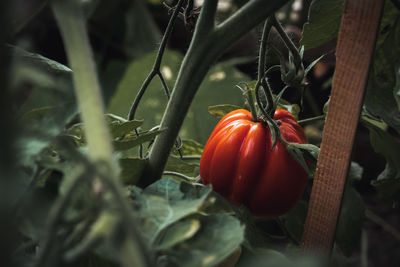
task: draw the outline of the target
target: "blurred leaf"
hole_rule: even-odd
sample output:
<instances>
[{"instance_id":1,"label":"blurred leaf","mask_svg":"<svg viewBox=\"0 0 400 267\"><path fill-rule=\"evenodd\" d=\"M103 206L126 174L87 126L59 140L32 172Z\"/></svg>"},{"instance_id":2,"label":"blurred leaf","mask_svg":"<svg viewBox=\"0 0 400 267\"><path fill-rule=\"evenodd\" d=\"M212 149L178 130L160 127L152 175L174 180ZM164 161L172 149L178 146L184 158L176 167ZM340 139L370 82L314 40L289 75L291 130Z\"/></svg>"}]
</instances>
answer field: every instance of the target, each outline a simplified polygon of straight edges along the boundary
<instances>
[{"instance_id":1,"label":"blurred leaf","mask_svg":"<svg viewBox=\"0 0 400 267\"><path fill-rule=\"evenodd\" d=\"M363 203L357 192L350 186L352 181L361 179L363 168L357 163L351 161L351 167L347 178L349 190L346 199L343 199L343 211L340 213L343 218L342 218L340 234L342 235L338 242L340 242L341 248L348 249L345 251L350 251L358 238L360 231L355 228L360 227L360 215L362 223L364 208ZM292 210L283 217L286 229L299 241L302 239L303 231L308 209L308 203L302 200L292 209ZM350 233L346 241L346 231L351 231L350 229L355 230L351 235ZM354 226L347 228L346 223L354 223ZM349 241L348 248L344 243Z\"/></svg>"},{"instance_id":2,"label":"blurred leaf","mask_svg":"<svg viewBox=\"0 0 400 267\"><path fill-rule=\"evenodd\" d=\"M122 150L127 150L135 147L146 142L153 140L156 136L162 132L164 131L162 130L154 130L142 133L141 133L137 136L133 134L134 135L129 136L129 138L125 138L121 140L114 140L113 145L115 150L119 151Z\"/></svg>"},{"instance_id":3,"label":"blurred leaf","mask_svg":"<svg viewBox=\"0 0 400 267\"><path fill-rule=\"evenodd\" d=\"M145 131L139 132L138 136L131 131L143 124L143 121L134 120L132 121L127 121L124 119L112 114L106 114L105 116L110 128L113 140L114 149L118 151L128 150L146 142L153 140L159 133L163 132L163 130L157 130ZM66 131L66 135L73 139L75 143L79 146L86 146L86 140L84 132L84 123L78 123L73 125Z\"/></svg>"},{"instance_id":4,"label":"blurred leaf","mask_svg":"<svg viewBox=\"0 0 400 267\"><path fill-rule=\"evenodd\" d=\"M269 249L254 249L250 251L246 249L236 266L239 267L249 267L247 266L256 267L277 267L298 266L302 265L296 265L292 262L283 254L275 250Z\"/></svg>"},{"instance_id":5,"label":"blurred leaf","mask_svg":"<svg viewBox=\"0 0 400 267\"><path fill-rule=\"evenodd\" d=\"M350 256L353 251L360 243L361 231L365 217L365 209L364 204L358 192L349 184L345 188L340 212L337 224L337 227L335 237L336 244L337 244L346 256Z\"/></svg>"},{"instance_id":6,"label":"blurred leaf","mask_svg":"<svg viewBox=\"0 0 400 267\"><path fill-rule=\"evenodd\" d=\"M284 220L285 226L288 232L295 237L296 240L300 241L302 238L304 228L305 220L307 215L308 205L306 202L301 200L296 205L290 212L285 215L284 216Z\"/></svg>"},{"instance_id":7,"label":"blurred leaf","mask_svg":"<svg viewBox=\"0 0 400 267\"><path fill-rule=\"evenodd\" d=\"M344 0L313 0L310 6L308 22L304 24L303 29L302 38L300 44L305 46L305 50L320 46L333 39L337 36L344 8Z\"/></svg>"},{"instance_id":8,"label":"blurred leaf","mask_svg":"<svg viewBox=\"0 0 400 267\"><path fill-rule=\"evenodd\" d=\"M120 158L119 161L119 165L121 169L120 178L121 176L122 182L126 185L132 185L136 184L141 175L142 172L147 162L147 159L133 158Z\"/></svg>"},{"instance_id":9,"label":"blurred leaf","mask_svg":"<svg viewBox=\"0 0 400 267\"><path fill-rule=\"evenodd\" d=\"M369 129L370 133L371 144L375 151L385 157L387 163L385 169L372 184L376 187L381 198L388 201L398 201L400 198L400 142L385 130L388 128L386 124L372 119L362 115L361 122Z\"/></svg>"},{"instance_id":10,"label":"blurred leaf","mask_svg":"<svg viewBox=\"0 0 400 267\"><path fill-rule=\"evenodd\" d=\"M43 107L34 109L24 114L23 115L21 118L21 123L24 124L28 124L33 121L39 121L44 119L56 108L49 106L47 107Z\"/></svg>"},{"instance_id":11,"label":"blurred leaf","mask_svg":"<svg viewBox=\"0 0 400 267\"><path fill-rule=\"evenodd\" d=\"M400 11L394 7L390 1L386 0L381 24L379 29L375 51L368 82L365 100L365 106L368 112L375 117L383 119L386 123L400 133L400 112L399 107L394 96L396 93L396 72L399 70L395 68L400 64Z\"/></svg>"},{"instance_id":12,"label":"blurred leaf","mask_svg":"<svg viewBox=\"0 0 400 267\"><path fill-rule=\"evenodd\" d=\"M173 249L166 252L166 254L171 262L176 266L214 266L228 258L240 246L244 239L244 228L237 219L227 214L214 214L207 216L199 216L201 227L194 237L178 245Z\"/></svg>"},{"instance_id":13,"label":"blurred leaf","mask_svg":"<svg viewBox=\"0 0 400 267\"><path fill-rule=\"evenodd\" d=\"M137 60L131 62L127 68L123 77L119 84L115 93L111 99L108 108L108 112L124 117L126 117L129 112L130 107L135 97L143 82L152 68L157 53L150 53ZM166 98L163 92L161 83L157 77L155 77L149 86L136 114L136 118L145 119L143 126L145 128L150 128L156 125L158 125L167 102ZM178 52L170 51L166 51L163 58L163 63L161 69L167 84L172 89L173 83L176 79L180 64L183 57Z\"/></svg>"},{"instance_id":14,"label":"blurred leaf","mask_svg":"<svg viewBox=\"0 0 400 267\"><path fill-rule=\"evenodd\" d=\"M155 22L142 0L135 0L131 5L130 9L126 12L123 13L127 15L125 19L126 25L124 41L124 49L129 56L133 57L139 57L144 54L152 51L156 50L158 46L161 39L161 35Z\"/></svg>"},{"instance_id":15,"label":"blurred leaf","mask_svg":"<svg viewBox=\"0 0 400 267\"><path fill-rule=\"evenodd\" d=\"M182 141L182 146L180 149L182 155L187 156L201 156L202 154L203 148L204 146L196 141L194 140L189 139L185 139L183 140ZM175 147L173 149L173 153L175 156L179 156L179 155Z\"/></svg>"},{"instance_id":16,"label":"blurred leaf","mask_svg":"<svg viewBox=\"0 0 400 267\"><path fill-rule=\"evenodd\" d=\"M174 156L170 156L168 160L167 164L165 168L166 171L172 171L184 174L185 175L195 177L195 171L199 168L199 164L198 160L197 163L193 162L188 162L179 158Z\"/></svg>"},{"instance_id":17,"label":"blurred leaf","mask_svg":"<svg viewBox=\"0 0 400 267\"><path fill-rule=\"evenodd\" d=\"M362 177L364 171L362 166L361 166L356 162L352 161L350 167L348 177L348 182L350 182L350 183L355 180L360 181Z\"/></svg>"},{"instance_id":18,"label":"blurred leaf","mask_svg":"<svg viewBox=\"0 0 400 267\"><path fill-rule=\"evenodd\" d=\"M314 254L313 257L298 253L290 253L293 254L290 258L286 256L282 253L278 251L270 249L258 249L245 250L239 262L236 266L239 267L245 267L249 266L254 267L318 267L327 265L325 264L320 264L323 262L319 262L317 257Z\"/></svg>"},{"instance_id":19,"label":"blurred leaf","mask_svg":"<svg viewBox=\"0 0 400 267\"><path fill-rule=\"evenodd\" d=\"M7 25L11 25L14 34L18 34L22 29L26 27L33 18L37 16L40 12L47 4L49 0L15 0L13 4L10 9L12 12L12 16L6 17L11 19L11 23L7 23Z\"/></svg>"},{"instance_id":20,"label":"blurred leaf","mask_svg":"<svg viewBox=\"0 0 400 267\"><path fill-rule=\"evenodd\" d=\"M226 104L224 104L220 105L208 106L208 112L212 115L216 117L217 119L221 119L226 115L231 112L238 109L240 109L243 107L232 105Z\"/></svg>"},{"instance_id":21,"label":"blurred leaf","mask_svg":"<svg viewBox=\"0 0 400 267\"><path fill-rule=\"evenodd\" d=\"M114 138L122 137L123 136L130 133L136 129L143 124L143 121L135 120L131 120L133 121L128 121L120 124L118 125L111 125L111 133Z\"/></svg>"},{"instance_id":22,"label":"blurred leaf","mask_svg":"<svg viewBox=\"0 0 400 267\"><path fill-rule=\"evenodd\" d=\"M196 218L192 218L193 216L184 219L176 223L170 227L168 229L163 236L160 241L157 247L158 250L164 250L169 249L180 243L181 243L193 237L199 230L201 226L200 220Z\"/></svg>"},{"instance_id":23,"label":"blurred leaf","mask_svg":"<svg viewBox=\"0 0 400 267\"><path fill-rule=\"evenodd\" d=\"M199 142L205 143L218 120L208 114L207 106L223 103L227 103L240 106L243 102L242 92L234 86L243 81L250 80L247 76L238 71L234 67L223 64L218 64L212 68L204 80L190 108L180 132L181 138L192 138ZM133 101L139 89L153 65L155 53L152 53L143 57L139 60L132 62L127 69L108 107L108 112L116 114L120 116L126 116ZM144 119L143 128L151 128L155 125L158 125L162 117L167 101L165 96L159 79L155 77L149 86L136 114L136 118ZM164 55L163 62L161 70L171 91L177 76L180 64L183 58L181 54L173 51L166 51Z\"/></svg>"},{"instance_id":24,"label":"blurred leaf","mask_svg":"<svg viewBox=\"0 0 400 267\"><path fill-rule=\"evenodd\" d=\"M21 137L18 141L18 146L20 150L20 162L26 166L32 166L37 155L59 134L63 131L65 126L76 113L77 110L72 83L72 71L64 65L36 54L30 53L14 46L7 46L8 52L13 54L12 84L11 85L18 100L17 113L20 117L21 131Z\"/></svg>"},{"instance_id":25,"label":"blurred leaf","mask_svg":"<svg viewBox=\"0 0 400 267\"><path fill-rule=\"evenodd\" d=\"M201 210L212 190L208 187L198 184L190 184L186 182L180 182L171 178L163 178L142 191L134 186L132 193L132 197L138 206L138 215L141 220L141 229L148 242L151 244L157 243L163 232L174 223L190 215L197 213Z\"/></svg>"},{"instance_id":26,"label":"blurred leaf","mask_svg":"<svg viewBox=\"0 0 400 267\"><path fill-rule=\"evenodd\" d=\"M148 10L143 0L116 0L112 1L101 1L91 17L91 21L96 25L95 32L101 38L103 42L122 52L129 57L140 57L144 54L156 50L161 38L161 35L154 20Z\"/></svg>"}]
</instances>

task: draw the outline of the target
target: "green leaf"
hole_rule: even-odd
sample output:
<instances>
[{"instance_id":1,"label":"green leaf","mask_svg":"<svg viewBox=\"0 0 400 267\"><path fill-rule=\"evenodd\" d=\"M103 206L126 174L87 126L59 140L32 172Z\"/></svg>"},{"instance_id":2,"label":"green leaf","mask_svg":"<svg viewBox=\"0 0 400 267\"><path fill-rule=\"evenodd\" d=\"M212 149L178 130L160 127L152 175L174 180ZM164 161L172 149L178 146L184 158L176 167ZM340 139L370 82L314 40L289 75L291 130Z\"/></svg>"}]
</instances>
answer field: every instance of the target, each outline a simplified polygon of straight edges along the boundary
<instances>
[{"instance_id":1,"label":"green leaf","mask_svg":"<svg viewBox=\"0 0 400 267\"><path fill-rule=\"evenodd\" d=\"M318 159L319 152L319 148L316 146L312 144L306 144L290 143L286 146L288 151L294 158L304 169L310 176L312 175L311 171L315 168L316 163ZM312 168L309 168L305 160L306 160L310 163L311 167Z\"/></svg>"},{"instance_id":2,"label":"green leaf","mask_svg":"<svg viewBox=\"0 0 400 267\"><path fill-rule=\"evenodd\" d=\"M171 171L181 173L185 175L194 177L197 176L196 170L198 173L199 164L198 160L197 163L195 162L186 161L174 156L170 156L168 160L167 164L165 168L166 171Z\"/></svg>"},{"instance_id":3,"label":"green leaf","mask_svg":"<svg viewBox=\"0 0 400 267\"><path fill-rule=\"evenodd\" d=\"M200 230L201 226L200 220L193 216L184 219L176 223L170 227L168 229L161 238L160 242L157 246L157 250L164 250L169 249L180 243L181 243L191 238Z\"/></svg>"},{"instance_id":4,"label":"green leaf","mask_svg":"<svg viewBox=\"0 0 400 267\"><path fill-rule=\"evenodd\" d=\"M77 109L73 92L72 79L72 71L64 65L37 54L30 53L17 47L10 46L6 46L8 53L12 54L13 60L13 67L11 73L11 87L20 102L16 107L16 116L20 117L20 130L21 138L18 140L19 158L23 165L28 166L32 166L37 155L58 135L63 131L65 126L76 113Z\"/></svg>"},{"instance_id":5,"label":"green leaf","mask_svg":"<svg viewBox=\"0 0 400 267\"><path fill-rule=\"evenodd\" d=\"M209 106L208 108L208 112L212 115L216 117L217 119L221 119L226 115L231 112L238 109L241 109L241 107L235 105L225 104L222 104L220 105Z\"/></svg>"},{"instance_id":6,"label":"green leaf","mask_svg":"<svg viewBox=\"0 0 400 267\"><path fill-rule=\"evenodd\" d=\"M394 94L396 94L396 81L398 73L396 68L400 63L400 11L394 7L390 1L386 1L381 23L378 34L377 41L367 87L365 99L365 107L369 113L375 117L380 118L400 134L400 110Z\"/></svg>"},{"instance_id":7,"label":"green leaf","mask_svg":"<svg viewBox=\"0 0 400 267\"><path fill-rule=\"evenodd\" d=\"M284 220L285 226L287 230L296 240L300 241L302 237L304 228L305 220L307 215L308 205L306 202L301 200L296 205L290 212L285 215L284 216Z\"/></svg>"},{"instance_id":8,"label":"green leaf","mask_svg":"<svg viewBox=\"0 0 400 267\"><path fill-rule=\"evenodd\" d=\"M173 249L168 251L166 254L173 266L214 266L222 262L235 252L244 240L244 228L237 219L227 214L215 214L208 216L199 216L201 227L194 237L178 245Z\"/></svg>"},{"instance_id":9,"label":"green leaf","mask_svg":"<svg viewBox=\"0 0 400 267\"><path fill-rule=\"evenodd\" d=\"M343 197L342 204L338 220L335 238L336 243L340 248L345 255L350 256L353 251L359 244L361 235L361 231L365 217L365 209L364 204L358 192L349 184L348 184L345 189Z\"/></svg>"},{"instance_id":10,"label":"green leaf","mask_svg":"<svg viewBox=\"0 0 400 267\"><path fill-rule=\"evenodd\" d=\"M344 0L313 0L310 6L308 22L304 24L303 29L302 38L300 44L305 46L305 50L320 46L333 39L337 36L344 8Z\"/></svg>"},{"instance_id":11,"label":"green leaf","mask_svg":"<svg viewBox=\"0 0 400 267\"><path fill-rule=\"evenodd\" d=\"M111 99L107 109L109 113L115 114L119 116L126 117L129 112L130 107L143 82L152 68L156 56L156 52L147 54L139 59L131 62L126 69L122 78L118 85L115 93ZM147 89L146 93L143 98L138 109L135 117L139 119L144 119L143 127L149 129L158 124L161 119L164 110L166 106L167 100L164 94L160 80L156 76ZM165 80L170 89L172 87L175 80L176 80L180 64L183 58L181 54L177 52L167 50L164 55L163 59L163 63L161 67L161 71L164 75Z\"/></svg>"},{"instance_id":12,"label":"green leaf","mask_svg":"<svg viewBox=\"0 0 400 267\"><path fill-rule=\"evenodd\" d=\"M123 136L130 133L139 127L143 124L143 120L131 120L133 121L129 121L119 124L120 125L111 126L111 133L114 138L122 137Z\"/></svg>"},{"instance_id":13,"label":"green leaf","mask_svg":"<svg viewBox=\"0 0 400 267\"><path fill-rule=\"evenodd\" d=\"M124 40L124 49L126 53L132 57L139 57L144 54L153 51L157 49L160 42L161 38L160 32L151 14L147 8L143 1L133 1L130 8L127 12L117 14L126 14L125 21L126 25Z\"/></svg>"},{"instance_id":14,"label":"green leaf","mask_svg":"<svg viewBox=\"0 0 400 267\"><path fill-rule=\"evenodd\" d=\"M299 148L289 145L287 145L287 149L288 151L292 156L301 166L307 173L310 177L312 175L311 172L311 171L306 162L304 158L303 154Z\"/></svg>"},{"instance_id":15,"label":"green leaf","mask_svg":"<svg viewBox=\"0 0 400 267\"><path fill-rule=\"evenodd\" d=\"M120 177L122 181L125 185L132 185L136 184L141 175L142 172L148 160L147 159L133 158L120 158L119 161L119 165L121 169L120 176Z\"/></svg>"},{"instance_id":16,"label":"green leaf","mask_svg":"<svg viewBox=\"0 0 400 267\"><path fill-rule=\"evenodd\" d=\"M126 121L126 120L115 115L110 114L106 114L105 116L110 128L113 140L114 149L118 151L128 150L146 142L153 140L157 135L164 131L162 130L153 130L149 131L139 132L139 137L131 131L135 129L140 126L144 122L135 120L131 121ZM64 134L68 136L73 139L75 143L79 146L86 146L86 140L84 130L85 125L82 123L78 123L71 126Z\"/></svg>"},{"instance_id":17,"label":"green leaf","mask_svg":"<svg viewBox=\"0 0 400 267\"><path fill-rule=\"evenodd\" d=\"M184 218L197 213L201 211L205 204L207 199L212 191L211 188L198 184L190 184L186 182L181 182L172 178L163 178L142 191L134 186L131 195L138 207L138 215L141 220L141 229L147 241L151 244L158 243L163 233L168 227Z\"/></svg>"},{"instance_id":18,"label":"green leaf","mask_svg":"<svg viewBox=\"0 0 400 267\"><path fill-rule=\"evenodd\" d=\"M51 106L45 106L47 107L36 108L24 114L23 115L21 118L21 123L23 124L36 123L46 118L49 114L50 113L55 110L55 107Z\"/></svg>"},{"instance_id":19,"label":"green leaf","mask_svg":"<svg viewBox=\"0 0 400 267\"><path fill-rule=\"evenodd\" d=\"M105 42L113 44L114 49L117 49L131 59L140 57L144 54L156 50L161 39L160 32L144 1L135 1L117 0L115 1L100 1L91 18L91 20L101 32Z\"/></svg>"},{"instance_id":20,"label":"green leaf","mask_svg":"<svg viewBox=\"0 0 400 267\"><path fill-rule=\"evenodd\" d=\"M350 183L355 180L360 181L362 177L363 173L363 167L361 166L356 162L354 162L352 161L351 163L349 172L348 177L348 182L350 182Z\"/></svg>"},{"instance_id":21,"label":"green leaf","mask_svg":"<svg viewBox=\"0 0 400 267\"><path fill-rule=\"evenodd\" d=\"M144 133L140 133L139 137L135 135L134 134L128 137L121 140L114 140L113 143L114 149L118 151L131 149L139 145L152 140L159 134L164 131L162 130L152 130L154 131L149 131Z\"/></svg>"},{"instance_id":22,"label":"green leaf","mask_svg":"<svg viewBox=\"0 0 400 267\"><path fill-rule=\"evenodd\" d=\"M363 116L362 115L361 122L370 130L370 136L371 144L375 151L385 157L387 163L385 169L372 184L376 187L381 198L387 201L396 201L400 200L400 142L389 133L386 131L387 127L385 123Z\"/></svg>"},{"instance_id":23,"label":"green leaf","mask_svg":"<svg viewBox=\"0 0 400 267\"><path fill-rule=\"evenodd\" d=\"M304 76L306 76L311 69L326 55L323 55L321 56L310 63L304 71Z\"/></svg>"},{"instance_id":24,"label":"green leaf","mask_svg":"<svg viewBox=\"0 0 400 267\"><path fill-rule=\"evenodd\" d=\"M182 146L180 149L181 153L185 156L201 156L203 151L203 145L194 140L189 139L185 139L183 140L182 141ZM179 156L179 155L175 147L173 149L173 153L175 156Z\"/></svg>"},{"instance_id":25,"label":"green leaf","mask_svg":"<svg viewBox=\"0 0 400 267\"><path fill-rule=\"evenodd\" d=\"M306 265L298 261L295 262L290 260L282 253L275 250L270 249L266 249L256 248L257 249L245 250L236 266L239 267L249 267L247 266L256 267L291 267L306 266L310 267L315 265Z\"/></svg>"},{"instance_id":26,"label":"green leaf","mask_svg":"<svg viewBox=\"0 0 400 267\"><path fill-rule=\"evenodd\" d=\"M285 100L286 99L280 98L278 103L277 108L279 108L284 109L288 111L297 119L300 112L300 108L299 105L295 104L292 104Z\"/></svg>"}]
</instances>

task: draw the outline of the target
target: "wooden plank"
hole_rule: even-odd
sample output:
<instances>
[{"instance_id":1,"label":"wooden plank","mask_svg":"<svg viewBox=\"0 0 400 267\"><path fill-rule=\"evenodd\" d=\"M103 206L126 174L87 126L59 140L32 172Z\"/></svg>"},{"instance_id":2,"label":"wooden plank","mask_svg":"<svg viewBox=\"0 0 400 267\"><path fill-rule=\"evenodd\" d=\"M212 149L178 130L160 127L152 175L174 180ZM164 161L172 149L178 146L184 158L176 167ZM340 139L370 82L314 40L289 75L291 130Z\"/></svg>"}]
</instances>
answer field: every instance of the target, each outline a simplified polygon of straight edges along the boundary
<instances>
[{"instance_id":1,"label":"wooden plank","mask_svg":"<svg viewBox=\"0 0 400 267\"><path fill-rule=\"evenodd\" d=\"M316 170L302 242L303 249L329 252L333 245L335 231L345 183L348 171L353 143L361 108L378 29L383 6L384 0L346 0L338 38L336 53L336 67L334 75L329 109L323 133L321 148Z\"/></svg>"}]
</instances>

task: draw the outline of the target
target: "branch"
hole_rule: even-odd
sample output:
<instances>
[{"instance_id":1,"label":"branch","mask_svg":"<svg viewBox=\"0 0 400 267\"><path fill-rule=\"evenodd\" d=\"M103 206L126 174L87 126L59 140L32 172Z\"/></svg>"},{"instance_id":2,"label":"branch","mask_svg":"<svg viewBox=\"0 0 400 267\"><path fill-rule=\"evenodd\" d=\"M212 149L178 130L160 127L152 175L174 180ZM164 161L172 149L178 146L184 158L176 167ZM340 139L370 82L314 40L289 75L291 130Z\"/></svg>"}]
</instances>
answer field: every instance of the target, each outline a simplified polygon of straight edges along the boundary
<instances>
[{"instance_id":1,"label":"branch","mask_svg":"<svg viewBox=\"0 0 400 267\"><path fill-rule=\"evenodd\" d=\"M162 58L164 54L167 42L170 36L177 17L182 6L185 0L179 0L170 19L158 50L157 56L152 69L142 85L132 105L128 116L128 120L133 120L135 116L136 111L141 100L148 86L154 77L158 74L162 82L164 81L160 69ZM165 87L163 82L164 88L166 92L167 96L169 96L169 91L167 87Z\"/></svg>"},{"instance_id":2,"label":"branch","mask_svg":"<svg viewBox=\"0 0 400 267\"><path fill-rule=\"evenodd\" d=\"M279 21L277 20L275 16L272 16L272 22L275 28L279 34L286 46L293 55L294 56L294 60L296 67L299 67L301 65L302 61L302 59L299 53L298 49L294 44L288 35L287 35Z\"/></svg>"},{"instance_id":3,"label":"branch","mask_svg":"<svg viewBox=\"0 0 400 267\"><path fill-rule=\"evenodd\" d=\"M168 104L161 122L161 128L166 128L167 130L156 137L155 142L150 152L149 161L138 184L143 187L147 186L160 178L162 174L170 152L192 101L200 85L211 66L220 55L231 45L242 36L275 12L279 8L285 4L288 0L275 0L271 1L267 4L265 0L254 0L249 2L233 15L220 25L213 30L206 34L214 22L216 0L207 0L201 12L191 44L182 64Z\"/></svg>"},{"instance_id":4,"label":"branch","mask_svg":"<svg viewBox=\"0 0 400 267\"><path fill-rule=\"evenodd\" d=\"M264 25L260 47L259 55L258 70L258 77L255 89L258 104L260 109L264 109L264 108L260 100L259 88L262 84L264 92L266 99L266 106L267 112L272 109L273 105L273 97L272 92L267 82L263 82L266 77L265 73L266 61L266 55L268 38L273 24L272 15L266 21ZM273 113L272 116L273 118Z\"/></svg>"},{"instance_id":5,"label":"branch","mask_svg":"<svg viewBox=\"0 0 400 267\"><path fill-rule=\"evenodd\" d=\"M324 120L326 116L325 114L323 115L322 115L314 117L301 120L297 121L299 122L297 123L301 125L311 123L317 121Z\"/></svg>"},{"instance_id":6,"label":"branch","mask_svg":"<svg viewBox=\"0 0 400 267\"><path fill-rule=\"evenodd\" d=\"M203 5L201 11L195 30L193 38L191 45L203 39L214 29L215 25L215 17L218 1L219 0L205 0Z\"/></svg>"}]
</instances>

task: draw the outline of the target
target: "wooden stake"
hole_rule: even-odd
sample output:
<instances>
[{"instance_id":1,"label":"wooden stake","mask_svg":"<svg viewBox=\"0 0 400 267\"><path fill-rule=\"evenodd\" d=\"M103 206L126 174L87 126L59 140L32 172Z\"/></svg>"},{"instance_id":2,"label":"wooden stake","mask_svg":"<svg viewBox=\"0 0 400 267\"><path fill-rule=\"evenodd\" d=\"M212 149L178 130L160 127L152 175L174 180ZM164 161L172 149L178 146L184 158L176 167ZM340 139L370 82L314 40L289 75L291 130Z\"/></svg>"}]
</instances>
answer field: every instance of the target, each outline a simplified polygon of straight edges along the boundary
<instances>
[{"instance_id":1,"label":"wooden stake","mask_svg":"<svg viewBox=\"0 0 400 267\"><path fill-rule=\"evenodd\" d=\"M328 252L332 249L338 216L340 209L344 186L348 171L354 138L358 122L369 71L380 21L384 0L346 0L338 40L336 52L336 65L330 102L322 140L321 149L317 165L302 242L303 249L316 251Z\"/></svg>"}]
</instances>

